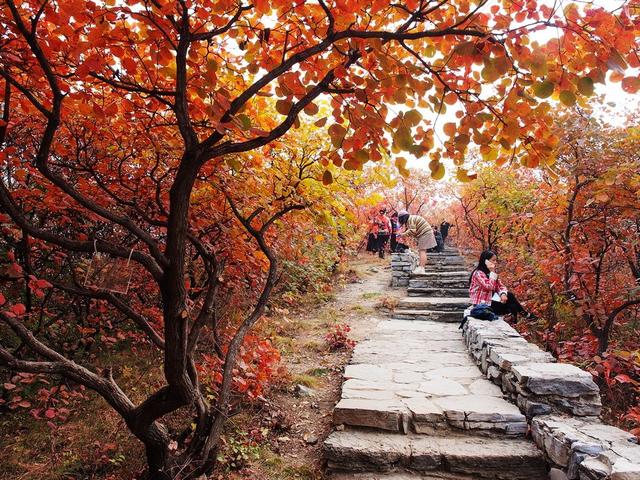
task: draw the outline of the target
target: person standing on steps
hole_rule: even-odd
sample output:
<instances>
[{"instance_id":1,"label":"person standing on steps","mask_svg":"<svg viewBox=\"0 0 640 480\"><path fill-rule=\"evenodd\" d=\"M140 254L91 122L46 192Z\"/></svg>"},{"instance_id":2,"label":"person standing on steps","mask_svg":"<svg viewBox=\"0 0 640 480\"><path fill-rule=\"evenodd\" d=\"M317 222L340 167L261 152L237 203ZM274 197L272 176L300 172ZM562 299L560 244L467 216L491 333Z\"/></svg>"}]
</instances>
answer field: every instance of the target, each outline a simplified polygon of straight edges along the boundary
<instances>
[{"instance_id":1,"label":"person standing on steps","mask_svg":"<svg viewBox=\"0 0 640 480\"><path fill-rule=\"evenodd\" d=\"M531 313L527 312L519 302L514 294L508 291L506 287L501 281L496 270L497 264L497 258L495 253L490 250L486 250L481 253L478 264L471 274L469 285L469 294L473 305L485 304L490 305L492 310L496 315L503 316L510 316L513 321L517 321L518 314L522 314L526 318L531 319L536 318Z\"/></svg>"},{"instance_id":2,"label":"person standing on steps","mask_svg":"<svg viewBox=\"0 0 640 480\"><path fill-rule=\"evenodd\" d=\"M449 231L452 226L452 225L445 220L444 219L440 226L440 232L442 236L443 245L446 245L446 241Z\"/></svg>"},{"instance_id":3,"label":"person standing on steps","mask_svg":"<svg viewBox=\"0 0 640 480\"><path fill-rule=\"evenodd\" d=\"M390 250L392 253L396 252L397 246L397 235L400 228L398 221L398 212L393 212L390 218L391 226L390 246Z\"/></svg>"},{"instance_id":4,"label":"person standing on steps","mask_svg":"<svg viewBox=\"0 0 640 480\"><path fill-rule=\"evenodd\" d=\"M419 266L412 272L415 274L425 273L425 266L427 262L427 250L436 247L437 245L433 230L428 222L422 217L418 215L411 215L406 211L402 210L398 215L398 219L400 226L406 229L401 234L412 236L416 241L419 254Z\"/></svg>"},{"instance_id":5,"label":"person standing on steps","mask_svg":"<svg viewBox=\"0 0 640 480\"><path fill-rule=\"evenodd\" d=\"M388 240L392 231L391 221L386 215L386 209L379 209L378 215L375 216L374 221L375 226L377 230L377 249L379 258L384 258L384 254Z\"/></svg>"}]
</instances>

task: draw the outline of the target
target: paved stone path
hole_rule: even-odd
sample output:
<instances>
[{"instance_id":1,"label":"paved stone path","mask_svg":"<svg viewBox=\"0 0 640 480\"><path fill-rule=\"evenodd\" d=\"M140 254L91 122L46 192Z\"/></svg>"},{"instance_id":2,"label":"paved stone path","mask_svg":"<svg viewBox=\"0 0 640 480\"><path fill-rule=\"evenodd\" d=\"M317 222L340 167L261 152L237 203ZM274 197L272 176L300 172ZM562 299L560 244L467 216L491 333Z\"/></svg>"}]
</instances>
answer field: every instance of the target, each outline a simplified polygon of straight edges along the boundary
<instances>
[{"instance_id":1,"label":"paved stone path","mask_svg":"<svg viewBox=\"0 0 640 480\"><path fill-rule=\"evenodd\" d=\"M547 478L547 467L542 454L525 436L528 421L516 406L504 399L499 387L487 380L468 353L458 328L464 309L470 304L465 289L469 276L461 256L449 253L431 256L427 274L412 276L408 290L410 295L400 301L391 319L380 322L372 331L369 338L359 343L345 372L341 399L333 411L336 430L325 442L326 459L334 480L359 479L409 480L442 478L454 480L481 479L516 479L539 480Z\"/></svg>"}]
</instances>

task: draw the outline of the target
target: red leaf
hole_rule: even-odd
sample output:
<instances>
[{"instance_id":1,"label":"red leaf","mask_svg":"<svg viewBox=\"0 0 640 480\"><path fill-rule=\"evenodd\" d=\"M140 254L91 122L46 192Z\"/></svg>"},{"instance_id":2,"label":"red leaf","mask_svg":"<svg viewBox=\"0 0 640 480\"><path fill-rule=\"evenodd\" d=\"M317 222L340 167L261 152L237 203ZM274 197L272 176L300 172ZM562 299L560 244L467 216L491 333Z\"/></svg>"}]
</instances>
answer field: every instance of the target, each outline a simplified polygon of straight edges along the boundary
<instances>
[{"instance_id":1,"label":"red leaf","mask_svg":"<svg viewBox=\"0 0 640 480\"><path fill-rule=\"evenodd\" d=\"M618 374L615 378L616 381L620 383L634 383L634 380L629 377L628 375L622 374Z\"/></svg>"},{"instance_id":2,"label":"red leaf","mask_svg":"<svg viewBox=\"0 0 640 480\"><path fill-rule=\"evenodd\" d=\"M12 390L16 388L16 385L11 383L4 383L4 385L3 385L6 390Z\"/></svg>"},{"instance_id":3,"label":"red leaf","mask_svg":"<svg viewBox=\"0 0 640 480\"><path fill-rule=\"evenodd\" d=\"M26 311L26 307L22 304L16 304L10 307L10 311L16 315L23 315Z\"/></svg>"},{"instance_id":4,"label":"red leaf","mask_svg":"<svg viewBox=\"0 0 640 480\"><path fill-rule=\"evenodd\" d=\"M56 416L56 412L54 409L50 408L48 408L45 412L45 414L46 418L51 419L55 417Z\"/></svg>"}]
</instances>

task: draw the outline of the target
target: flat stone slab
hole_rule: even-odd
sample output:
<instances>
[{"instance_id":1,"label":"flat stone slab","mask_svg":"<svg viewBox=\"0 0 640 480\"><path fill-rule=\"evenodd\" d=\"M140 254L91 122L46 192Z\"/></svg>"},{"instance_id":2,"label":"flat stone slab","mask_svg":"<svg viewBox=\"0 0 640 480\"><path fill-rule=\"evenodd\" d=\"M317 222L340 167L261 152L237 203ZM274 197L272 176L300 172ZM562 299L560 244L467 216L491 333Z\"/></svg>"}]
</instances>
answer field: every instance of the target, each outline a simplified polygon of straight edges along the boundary
<instances>
[{"instance_id":1,"label":"flat stone slab","mask_svg":"<svg viewBox=\"0 0 640 480\"><path fill-rule=\"evenodd\" d=\"M464 420L474 422L526 422L526 418L522 415L517 407L509 402L501 398L485 395L467 395L463 396L453 396L434 399L434 403L443 409L447 418L453 420Z\"/></svg>"},{"instance_id":2,"label":"flat stone slab","mask_svg":"<svg viewBox=\"0 0 640 480\"><path fill-rule=\"evenodd\" d=\"M423 392L429 397L452 396L467 395L469 392L463 385L453 380L445 378L438 378L420 383L418 387L418 391Z\"/></svg>"},{"instance_id":3,"label":"flat stone slab","mask_svg":"<svg viewBox=\"0 0 640 480\"><path fill-rule=\"evenodd\" d=\"M397 432L404 430L403 425L403 413L406 409L405 405L401 402L397 400L379 400L357 399L347 399L343 398L334 408L333 417L334 424L338 425L343 424L355 426L368 427Z\"/></svg>"}]
</instances>

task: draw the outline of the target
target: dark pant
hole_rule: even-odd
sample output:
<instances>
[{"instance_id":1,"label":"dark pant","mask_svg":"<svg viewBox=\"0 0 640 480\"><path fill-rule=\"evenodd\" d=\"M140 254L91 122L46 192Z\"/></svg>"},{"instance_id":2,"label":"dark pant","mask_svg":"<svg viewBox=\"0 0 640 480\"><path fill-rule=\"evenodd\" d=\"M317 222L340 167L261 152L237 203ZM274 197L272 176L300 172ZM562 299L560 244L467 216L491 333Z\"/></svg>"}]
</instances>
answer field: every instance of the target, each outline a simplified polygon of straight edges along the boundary
<instances>
[{"instance_id":1,"label":"dark pant","mask_svg":"<svg viewBox=\"0 0 640 480\"><path fill-rule=\"evenodd\" d=\"M493 301L491 303L491 308L493 312L500 316L510 314L516 319L518 314L525 313L527 312L520 303L512 292L507 292L507 302L505 303Z\"/></svg>"},{"instance_id":2,"label":"dark pant","mask_svg":"<svg viewBox=\"0 0 640 480\"><path fill-rule=\"evenodd\" d=\"M377 250L380 258L384 258L384 253L386 246L387 242L389 239L389 234L387 233L380 233L378 234L377 245Z\"/></svg>"}]
</instances>

